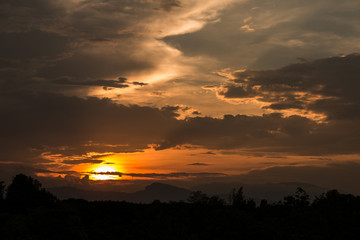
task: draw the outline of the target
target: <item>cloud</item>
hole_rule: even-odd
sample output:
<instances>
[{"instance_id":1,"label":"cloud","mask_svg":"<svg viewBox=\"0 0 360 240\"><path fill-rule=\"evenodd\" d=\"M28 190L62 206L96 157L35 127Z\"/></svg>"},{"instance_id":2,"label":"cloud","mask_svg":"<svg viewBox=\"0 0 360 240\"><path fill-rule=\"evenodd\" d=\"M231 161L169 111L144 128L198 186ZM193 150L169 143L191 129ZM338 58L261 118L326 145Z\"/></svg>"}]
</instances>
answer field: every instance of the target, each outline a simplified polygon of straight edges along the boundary
<instances>
[{"instance_id":1,"label":"cloud","mask_svg":"<svg viewBox=\"0 0 360 240\"><path fill-rule=\"evenodd\" d=\"M182 178L187 177L185 178L192 177L198 178L215 177L223 177L227 175L223 173L216 173L202 172L198 173L178 172L173 172L171 173L164 173L166 174L160 173L123 173L123 175L135 177L148 178Z\"/></svg>"},{"instance_id":2,"label":"cloud","mask_svg":"<svg viewBox=\"0 0 360 240\"><path fill-rule=\"evenodd\" d=\"M96 172L92 171L90 172L85 172L85 174L107 175L117 175L121 177L123 176L127 176L139 178L152 178L156 179L187 178L200 178L223 177L227 175L223 173L202 172L197 173L181 172L161 173L129 173L112 171L104 172Z\"/></svg>"},{"instance_id":3,"label":"cloud","mask_svg":"<svg viewBox=\"0 0 360 240\"><path fill-rule=\"evenodd\" d=\"M93 159L84 159L80 160L66 160L62 161L62 163L71 165L86 164L99 164L104 162L103 160Z\"/></svg>"},{"instance_id":4,"label":"cloud","mask_svg":"<svg viewBox=\"0 0 360 240\"><path fill-rule=\"evenodd\" d=\"M263 109L271 112L259 116L241 115L226 115L222 118L200 117L187 118L180 128L169 134L164 142L158 146L158 150L185 144L190 144L211 149L241 149L244 153L279 152L290 154L321 155L359 153L360 135L359 120L360 99L358 94L360 71L358 67L360 63L360 55L355 53L346 56L338 57L333 57L293 64L274 70L248 70L234 71L225 85L219 89L218 95L227 101L231 99L257 102L263 104Z\"/></svg>"},{"instance_id":5,"label":"cloud","mask_svg":"<svg viewBox=\"0 0 360 240\"><path fill-rule=\"evenodd\" d=\"M88 152L109 153L142 151L155 143L158 150L184 145L198 146L213 150L232 150L246 154L275 153L309 155L319 155L359 153L360 131L358 114L359 100L356 89L359 72L358 68L360 57L357 53L343 57L335 57L289 65L280 69L261 71L252 70L236 71L219 94L228 99L227 90L235 86L244 90L239 96L234 93L233 98L255 99L269 106L280 103L291 105L292 109L325 114L328 118L321 122L312 119L310 115L280 114L289 108L283 107L271 108L281 113L269 113L261 115L226 115L221 118L211 117L188 117L183 120L178 119L180 110L187 108L179 106L165 106L160 108L118 104L109 99L71 97L59 94L26 91L21 89L6 88L1 91L1 102L0 125L2 129L1 139L3 143L0 147L2 154L1 161L12 161L36 163L54 161L49 158L45 158L41 154L68 156L81 155ZM124 77L115 81L122 85L128 82ZM301 107L297 106L294 102L300 103Z\"/></svg>"},{"instance_id":6,"label":"cloud","mask_svg":"<svg viewBox=\"0 0 360 240\"><path fill-rule=\"evenodd\" d=\"M103 87L122 88L126 88L130 86L126 84L123 84L123 81L113 80L98 80L84 81L78 82L69 80L69 79L64 78L62 79L58 79L52 82L55 84L64 85L87 86L99 86Z\"/></svg>"},{"instance_id":7,"label":"cloud","mask_svg":"<svg viewBox=\"0 0 360 240\"><path fill-rule=\"evenodd\" d=\"M123 173L114 171L100 172L98 171L94 172L96 171L93 171L89 172L85 172L85 174L89 174L102 175L115 175L120 177L124 175Z\"/></svg>"},{"instance_id":8,"label":"cloud","mask_svg":"<svg viewBox=\"0 0 360 240\"><path fill-rule=\"evenodd\" d=\"M121 1L111 0L104 1L32 0L0 1L0 131L0 161L7 167L34 173L68 174L68 178L78 173L67 171L78 164L100 163L99 156L87 159L85 154L91 152L108 154L141 152L153 145L159 150L183 145L206 148L209 155L214 150L254 156L271 155L322 155L359 153L360 136L359 111L359 53L340 57L331 57L341 52L350 53L359 50L359 5L351 0L328 4L328 0L298 2L272 1L240 1L227 8L234 1L202 0ZM132 173L134 177L183 178L201 176L194 173L148 174ZM249 70L233 71L225 84L218 89L222 77L208 74L229 67ZM253 103L258 105L228 105L229 99ZM260 102L262 109L257 109Z\"/></svg>"},{"instance_id":9,"label":"cloud","mask_svg":"<svg viewBox=\"0 0 360 240\"><path fill-rule=\"evenodd\" d=\"M260 69L277 68L287 64L296 62L299 57L310 59L322 58L343 53L351 53L359 50L360 30L357 25L360 19L358 14L360 7L352 0L347 0L340 2L321 0L314 2L308 1L284 1L280 0L270 1L254 0L250 1L238 1L230 7L224 10L221 20L205 26L197 32L181 35L165 37L166 42L182 50L188 56L208 56L219 60L224 67Z\"/></svg>"},{"instance_id":10,"label":"cloud","mask_svg":"<svg viewBox=\"0 0 360 240\"><path fill-rule=\"evenodd\" d=\"M217 154L211 151L206 151L208 152L204 152L203 154L211 155L215 155Z\"/></svg>"},{"instance_id":11,"label":"cloud","mask_svg":"<svg viewBox=\"0 0 360 240\"><path fill-rule=\"evenodd\" d=\"M1 91L1 103L0 124L2 133L0 138L2 143L0 147L2 153L1 161L40 161L42 152L49 152L53 154L72 155L80 155L89 152L125 152L140 151L147 148L149 144L154 144L163 139L170 129L177 127L181 122L174 117L178 116L171 107L160 109L149 107L143 107L135 105L127 106L115 103L108 99L89 98L84 99L56 94L44 93L14 92L7 92Z\"/></svg>"},{"instance_id":12,"label":"cloud","mask_svg":"<svg viewBox=\"0 0 360 240\"><path fill-rule=\"evenodd\" d=\"M221 119L206 117L187 118L183 124L173 132L168 135L166 141L161 144L158 148L159 150L184 144L191 144L197 146L202 146L209 149L246 149L249 151L281 152L304 151L313 151L315 147L311 147L310 141L318 141L318 133L324 126L304 117L296 116L283 117L281 114L266 114L261 116L231 115L226 115ZM322 150L319 142L318 147L320 152Z\"/></svg>"},{"instance_id":13,"label":"cloud","mask_svg":"<svg viewBox=\"0 0 360 240\"><path fill-rule=\"evenodd\" d=\"M181 75L190 69L191 60L182 55L181 52L169 46L159 39L165 36L196 31L217 17L220 11L232 1L228 0L221 3L213 0L209 1L205 4L198 0L189 1L185 4L176 0L148 1L69 1L56 1L34 0L31 5L27 1L19 0L10 2L0 2L0 13L0 45L2 66L8 66L0 71L0 86L6 87L34 89L51 92L55 92L80 96L104 94L111 88L119 89L126 88L130 85L137 86L144 86L151 82L158 81ZM117 76L125 76L130 80L126 84L116 80ZM89 91L89 87L98 87Z\"/></svg>"},{"instance_id":14,"label":"cloud","mask_svg":"<svg viewBox=\"0 0 360 240\"><path fill-rule=\"evenodd\" d=\"M210 164L200 163L192 163L187 165L194 166L207 166Z\"/></svg>"},{"instance_id":15,"label":"cloud","mask_svg":"<svg viewBox=\"0 0 360 240\"><path fill-rule=\"evenodd\" d=\"M180 1L176 0L161 0L160 3L160 8L155 8L161 10L170 11L174 8L179 7L181 7L181 5Z\"/></svg>"},{"instance_id":16,"label":"cloud","mask_svg":"<svg viewBox=\"0 0 360 240\"><path fill-rule=\"evenodd\" d=\"M88 87L95 86L107 88L117 88L121 89L122 88L126 88L131 87L128 85L140 86L144 86L148 85L148 83L138 82L128 82L126 78L120 77L116 80L105 80L101 79L95 80L80 81L76 81L72 80L69 78L64 77L64 78L55 79L55 80L51 82L56 85L75 86L90 86Z\"/></svg>"},{"instance_id":17,"label":"cloud","mask_svg":"<svg viewBox=\"0 0 360 240\"><path fill-rule=\"evenodd\" d=\"M140 86L144 86L149 85L147 83L139 82L132 82L133 85Z\"/></svg>"},{"instance_id":18,"label":"cloud","mask_svg":"<svg viewBox=\"0 0 360 240\"><path fill-rule=\"evenodd\" d=\"M219 91L219 95L226 97L224 98L253 99L262 102L266 104L265 109L280 110L295 109L309 111L326 115L328 120L333 119L356 119L360 116L356 110L360 108L360 99L356 89L360 87L359 83L360 71L358 67L360 63L360 54L352 54L341 57L333 57L289 65L279 69L258 71L254 70L238 71L233 73L233 79Z\"/></svg>"}]
</instances>

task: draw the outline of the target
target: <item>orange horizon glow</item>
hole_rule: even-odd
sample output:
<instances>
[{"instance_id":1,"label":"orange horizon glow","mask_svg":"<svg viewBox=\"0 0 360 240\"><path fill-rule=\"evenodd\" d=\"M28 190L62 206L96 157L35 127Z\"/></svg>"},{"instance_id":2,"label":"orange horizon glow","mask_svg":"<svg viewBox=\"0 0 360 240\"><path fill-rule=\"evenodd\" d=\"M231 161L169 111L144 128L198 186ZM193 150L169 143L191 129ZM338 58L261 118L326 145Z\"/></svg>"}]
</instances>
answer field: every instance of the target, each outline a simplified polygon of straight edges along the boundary
<instances>
[{"instance_id":1,"label":"orange horizon glow","mask_svg":"<svg viewBox=\"0 0 360 240\"><path fill-rule=\"evenodd\" d=\"M173 173L181 172L188 173L199 173L203 172L212 173L222 173L230 175L246 174L254 170L262 170L268 168L272 165L281 166L288 166L294 163L298 166L307 166L311 165L322 166L326 165L325 161L315 156L306 157L302 156L287 156L285 157L280 154L271 154L264 156L248 156L249 152L235 152L227 154L213 149L210 153L206 148L185 148L167 149L160 151L150 148L141 152L123 153L117 153L99 158L104 162L96 164L86 163L71 166L68 169L79 174L79 178L86 176L92 181L96 182L109 181L129 181L140 180L189 179L193 177L175 177L170 174ZM59 174L58 172L63 169L53 168L50 173L38 173L37 176L46 177L60 177L65 178L66 174ZM357 157L356 155L340 155L330 157L335 161L349 161ZM51 158L57 160L60 164L63 160L58 156ZM101 154L92 152L91 156ZM223 161L218 162L219 156ZM194 165L194 163L202 163L198 165ZM253 151L255 149L248 149ZM73 156L74 158L80 156Z\"/></svg>"}]
</instances>

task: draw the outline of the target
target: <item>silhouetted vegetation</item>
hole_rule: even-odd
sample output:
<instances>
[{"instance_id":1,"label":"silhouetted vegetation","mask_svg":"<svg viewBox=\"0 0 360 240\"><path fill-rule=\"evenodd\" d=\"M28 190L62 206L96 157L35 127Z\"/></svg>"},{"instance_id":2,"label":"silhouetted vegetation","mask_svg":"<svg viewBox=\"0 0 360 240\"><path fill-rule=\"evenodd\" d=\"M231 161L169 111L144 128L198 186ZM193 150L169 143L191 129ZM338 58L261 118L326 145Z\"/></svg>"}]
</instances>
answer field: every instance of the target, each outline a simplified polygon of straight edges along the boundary
<instances>
[{"instance_id":1,"label":"silhouetted vegetation","mask_svg":"<svg viewBox=\"0 0 360 240\"><path fill-rule=\"evenodd\" d=\"M7 189L6 194L6 201L11 208L21 209L29 207L43 206L47 206L53 204L57 201L56 197L52 195L52 194L41 187L41 183L37 180L23 174L19 174L14 177L12 182Z\"/></svg>"},{"instance_id":2,"label":"silhouetted vegetation","mask_svg":"<svg viewBox=\"0 0 360 240\"><path fill-rule=\"evenodd\" d=\"M3 181L0 181L0 201L3 201L4 198L5 186Z\"/></svg>"},{"instance_id":3,"label":"silhouetted vegetation","mask_svg":"<svg viewBox=\"0 0 360 240\"><path fill-rule=\"evenodd\" d=\"M283 201L272 204L263 199L257 207L255 201L244 197L242 186L230 192L228 202L216 196L208 196L201 192L192 192L187 202L173 202L165 203L157 200L150 204L138 204L126 202L104 201L97 201L91 202L80 199L71 199L59 201L47 191L43 189L38 181L25 175L17 175L7 189L0 183L1 196L6 195L5 201L1 202L2 207L0 211L0 229L1 239L121 239L154 239L158 240L185 239L195 240L200 239L322 239L358 239L360 235L360 197L349 194L342 194L335 190L329 191L317 197L312 201L304 189L298 188L294 194L284 197Z\"/></svg>"}]
</instances>

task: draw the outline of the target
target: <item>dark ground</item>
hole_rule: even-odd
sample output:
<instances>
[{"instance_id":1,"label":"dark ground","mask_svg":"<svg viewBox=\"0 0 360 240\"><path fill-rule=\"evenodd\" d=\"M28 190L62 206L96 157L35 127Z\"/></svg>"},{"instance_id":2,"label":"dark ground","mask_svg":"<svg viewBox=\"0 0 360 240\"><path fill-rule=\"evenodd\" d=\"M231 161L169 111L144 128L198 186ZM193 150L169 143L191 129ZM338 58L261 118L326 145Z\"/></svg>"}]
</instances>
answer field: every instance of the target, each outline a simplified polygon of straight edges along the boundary
<instances>
[{"instance_id":1,"label":"dark ground","mask_svg":"<svg viewBox=\"0 0 360 240\"><path fill-rule=\"evenodd\" d=\"M156 240L187 239L292 239L359 239L360 229L360 198L349 194L342 194L335 190L329 191L310 202L309 197L303 189L298 188L295 194L284 197L283 201L269 205L264 199L258 206L254 201L243 196L242 188L235 190L229 194L230 200L226 202L216 196L210 197L200 192L192 192L187 202L166 202L155 201L150 204L138 204L126 202L110 201L95 201L91 202L79 199L58 200L52 194L41 188L41 184L37 181L24 175L17 175L9 187L0 184L0 239L19 239L23 240L32 239L102 239L152 239Z\"/></svg>"}]
</instances>

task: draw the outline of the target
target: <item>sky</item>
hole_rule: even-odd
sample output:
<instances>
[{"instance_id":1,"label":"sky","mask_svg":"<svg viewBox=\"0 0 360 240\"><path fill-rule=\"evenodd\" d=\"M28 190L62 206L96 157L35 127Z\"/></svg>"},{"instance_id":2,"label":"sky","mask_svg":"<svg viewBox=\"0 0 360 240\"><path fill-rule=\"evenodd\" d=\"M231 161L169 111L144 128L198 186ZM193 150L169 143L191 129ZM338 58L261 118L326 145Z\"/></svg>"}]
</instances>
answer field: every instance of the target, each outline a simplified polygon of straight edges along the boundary
<instances>
[{"instance_id":1,"label":"sky","mask_svg":"<svg viewBox=\"0 0 360 240\"><path fill-rule=\"evenodd\" d=\"M212 182L247 182L252 183L303 182L360 194L360 110L360 7L358 0L320 0L314 1L274 0L71 0L1 0L0 8L0 177L6 181L20 172L38 177L48 186L70 185L79 187L133 191L150 182L161 181L185 187Z\"/></svg>"}]
</instances>

